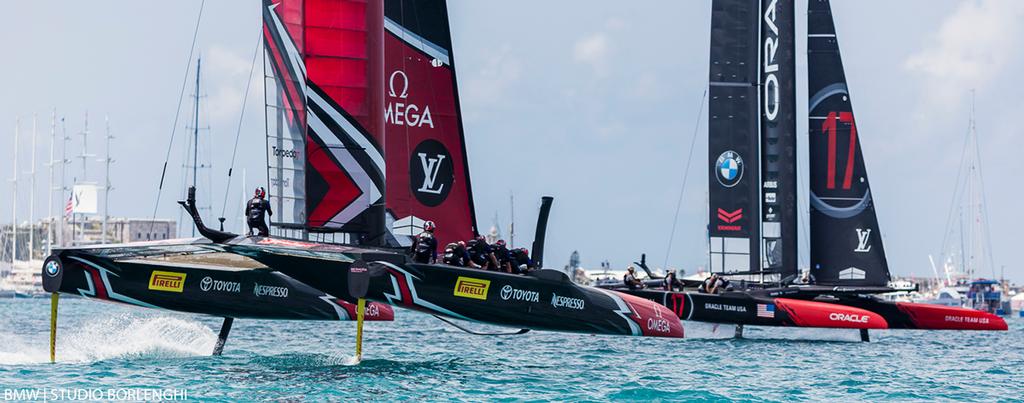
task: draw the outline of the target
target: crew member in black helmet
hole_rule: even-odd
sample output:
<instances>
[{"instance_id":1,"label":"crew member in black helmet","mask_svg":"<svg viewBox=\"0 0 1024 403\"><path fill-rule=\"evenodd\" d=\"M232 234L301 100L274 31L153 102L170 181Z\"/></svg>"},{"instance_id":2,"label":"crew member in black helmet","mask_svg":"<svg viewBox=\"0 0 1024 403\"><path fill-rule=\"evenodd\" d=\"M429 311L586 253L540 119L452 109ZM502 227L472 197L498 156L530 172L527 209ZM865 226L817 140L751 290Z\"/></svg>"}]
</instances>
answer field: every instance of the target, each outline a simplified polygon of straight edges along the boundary
<instances>
[{"instance_id":1,"label":"crew member in black helmet","mask_svg":"<svg viewBox=\"0 0 1024 403\"><path fill-rule=\"evenodd\" d=\"M498 239L495 244L490 247L497 263L497 270L501 272L514 273L511 265L510 252L504 240Z\"/></svg>"},{"instance_id":2,"label":"crew member in black helmet","mask_svg":"<svg viewBox=\"0 0 1024 403\"><path fill-rule=\"evenodd\" d=\"M470 257L471 262L478 267L489 270L494 270L490 267L493 260L493 255L489 246L483 236L478 236L467 243L467 251Z\"/></svg>"},{"instance_id":3,"label":"crew member in black helmet","mask_svg":"<svg viewBox=\"0 0 1024 403\"><path fill-rule=\"evenodd\" d=\"M463 267L472 267L476 268L479 267L472 262L467 251L465 242L461 241L453 243L449 243L444 250L443 262L448 265Z\"/></svg>"},{"instance_id":4,"label":"crew member in black helmet","mask_svg":"<svg viewBox=\"0 0 1024 403\"><path fill-rule=\"evenodd\" d=\"M247 223L249 228L248 235L252 237L254 229L257 230L257 234L264 237L269 235L269 229L265 222L265 215L273 216L270 203L266 199L266 190L262 187L257 187L255 191L254 197L247 202L246 207L246 211Z\"/></svg>"},{"instance_id":5,"label":"crew member in black helmet","mask_svg":"<svg viewBox=\"0 0 1024 403\"><path fill-rule=\"evenodd\" d=\"M437 260L437 239L434 237L435 225L433 221L426 221L423 225L423 231L415 238L411 249L414 262L426 264L434 264Z\"/></svg>"}]
</instances>

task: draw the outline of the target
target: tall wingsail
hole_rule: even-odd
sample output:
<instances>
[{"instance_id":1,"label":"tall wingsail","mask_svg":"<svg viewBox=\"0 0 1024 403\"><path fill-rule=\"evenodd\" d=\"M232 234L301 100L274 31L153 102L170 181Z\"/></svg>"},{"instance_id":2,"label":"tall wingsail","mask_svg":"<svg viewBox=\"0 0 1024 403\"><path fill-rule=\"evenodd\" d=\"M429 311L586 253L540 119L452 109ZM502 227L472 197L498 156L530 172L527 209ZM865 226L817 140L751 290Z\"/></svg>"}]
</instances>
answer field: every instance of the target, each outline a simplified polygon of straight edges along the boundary
<instances>
[{"instance_id":1,"label":"tall wingsail","mask_svg":"<svg viewBox=\"0 0 1024 403\"><path fill-rule=\"evenodd\" d=\"M383 68L383 5L381 0L264 0L264 34L268 72L277 94L267 94L268 161L271 204L279 214L271 219L277 227L294 229L300 232L342 232L356 235L351 241L363 243L382 243L385 235L382 206L385 190Z\"/></svg>"},{"instance_id":2,"label":"tall wingsail","mask_svg":"<svg viewBox=\"0 0 1024 403\"><path fill-rule=\"evenodd\" d=\"M760 270L759 175L758 64L760 10L756 1L742 0L713 0L712 5L709 93L709 214L710 268L712 272L751 272Z\"/></svg>"},{"instance_id":3,"label":"tall wingsail","mask_svg":"<svg viewBox=\"0 0 1024 403\"><path fill-rule=\"evenodd\" d=\"M763 0L761 14L760 78L761 120L761 209L763 272L779 273L779 279L794 278L797 273L798 252L797 247L797 177L796 126L795 21L793 0Z\"/></svg>"},{"instance_id":4,"label":"tall wingsail","mask_svg":"<svg viewBox=\"0 0 1024 403\"><path fill-rule=\"evenodd\" d=\"M808 83L809 105L809 153L811 265L811 273L819 284L884 286L890 277L855 121L849 92L841 58L829 0L810 0L808 6Z\"/></svg>"},{"instance_id":5,"label":"tall wingsail","mask_svg":"<svg viewBox=\"0 0 1024 403\"><path fill-rule=\"evenodd\" d=\"M385 0L385 99L387 182L386 206L393 220L392 229L399 244L408 245L412 237L420 233L424 222L429 220L437 223L435 234L441 246L453 241L469 239L477 233L462 121L460 110L451 35L446 2L442 0Z\"/></svg>"}]
</instances>

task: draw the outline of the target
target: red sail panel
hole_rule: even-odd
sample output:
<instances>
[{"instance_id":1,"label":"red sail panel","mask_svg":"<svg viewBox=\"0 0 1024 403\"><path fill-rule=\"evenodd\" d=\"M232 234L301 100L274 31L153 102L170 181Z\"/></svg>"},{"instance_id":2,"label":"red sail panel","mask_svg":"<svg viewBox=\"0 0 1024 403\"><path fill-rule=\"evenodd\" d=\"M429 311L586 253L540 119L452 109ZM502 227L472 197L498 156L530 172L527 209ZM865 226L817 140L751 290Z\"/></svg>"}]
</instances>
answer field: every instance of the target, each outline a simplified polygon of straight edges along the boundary
<instances>
[{"instance_id":1,"label":"red sail panel","mask_svg":"<svg viewBox=\"0 0 1024 403\"><path fill-rule=\"evenodd\" d=\"M386 5L385 66L385 107L387 178L386 205L394 221L392 228L399 244L407 245L413 236L420 234L424 221L434 221L437 225L435 235L441 248L448 243L472 238L476 233L472 198L458 98L457 86L446 7L444 1L415 1L387 0Z\"/></svg>"},{"instance_id":2,"label":"red sail panel","mask_svg":"<svg viewBox=\"0 0 1024 403\"><path fill-rule=\"evenodd\" d=\"M382 0L305 0L303 12L304 32L302 51L306 74L307 130L306 134L307 170L306 174L308 225L310 230L367 233L372 238L381 236L384 220L380 213L375 214L371 206L381 200L384 187L384 164L379 139L383 124L383 100L381 95L383 18Z\"/></svg>"}]
</instances>

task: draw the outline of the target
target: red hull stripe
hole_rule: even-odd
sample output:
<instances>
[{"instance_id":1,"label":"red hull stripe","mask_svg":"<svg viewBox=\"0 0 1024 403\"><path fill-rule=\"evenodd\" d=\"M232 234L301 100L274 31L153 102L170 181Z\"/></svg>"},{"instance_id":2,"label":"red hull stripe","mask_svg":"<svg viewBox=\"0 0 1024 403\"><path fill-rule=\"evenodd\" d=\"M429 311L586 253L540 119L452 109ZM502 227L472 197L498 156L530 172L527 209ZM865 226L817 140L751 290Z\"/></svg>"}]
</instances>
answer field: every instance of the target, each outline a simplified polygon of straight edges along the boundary
<instances>
[{"instance_id":1,"label":"red hull stripe","mask_svg":"<svg viewBox=\"0 0 1024 403\"><path fill-rule=\"evenodd\" d=\"M789 317L797 326L804 327L839 328L872 329L888 329L888 323L883 317L873 312L858 308L828 303L782 298L776 298L774 301L777 306L786 312Z\"/></svg>"},{"instance_id":2,"label":"red hull stripe","mask_svg":"<svg viewBox=\"0 0 1024 403\"><path fill-rule=\"evenodd\" d=\"M970 309L918 303L898 302L897 306L899 310L908 315L916 326L921 329L970 330L1008 330L1007 324L1003 318L986 312Z\"/></svg>"}]
</instances>

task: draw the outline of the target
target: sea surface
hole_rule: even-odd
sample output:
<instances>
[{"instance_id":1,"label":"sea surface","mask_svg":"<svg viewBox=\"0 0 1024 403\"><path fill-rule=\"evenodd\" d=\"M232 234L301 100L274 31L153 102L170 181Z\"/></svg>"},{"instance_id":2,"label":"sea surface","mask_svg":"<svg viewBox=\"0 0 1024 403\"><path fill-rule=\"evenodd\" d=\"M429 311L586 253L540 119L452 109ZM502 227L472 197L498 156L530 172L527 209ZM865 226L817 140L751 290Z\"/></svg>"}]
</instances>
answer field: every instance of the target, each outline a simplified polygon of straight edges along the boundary
<instances>
[{"instance_id":1,"label":"sea surface","mask_svg":"<svg viewBox=\"0 0 1024 403\"><path fill-rule=\"evenodd\" d=\"M1011 319L1009 332L910 331L904 330L873 331L871 343L861 343L855 330L747 328L744 339L733 339L731 326L684 322L687 338L678 340L532 332L517 336L473 336L426 315L399 309L395 323L367 323L363 362L354 362L354 322L317 322L237 320L222 357L210 356L220 324L219 318L151 310L82 299L61 299L56 364L48 363L49 299L0 299L0 399L85 398L123 399L164 397L202 401L397 401L561 400L566 401L1017 401L1024 399L1024 319ZM468 324L476 330L496 331L500 328Z\"/></svg>"}]
</instances>

